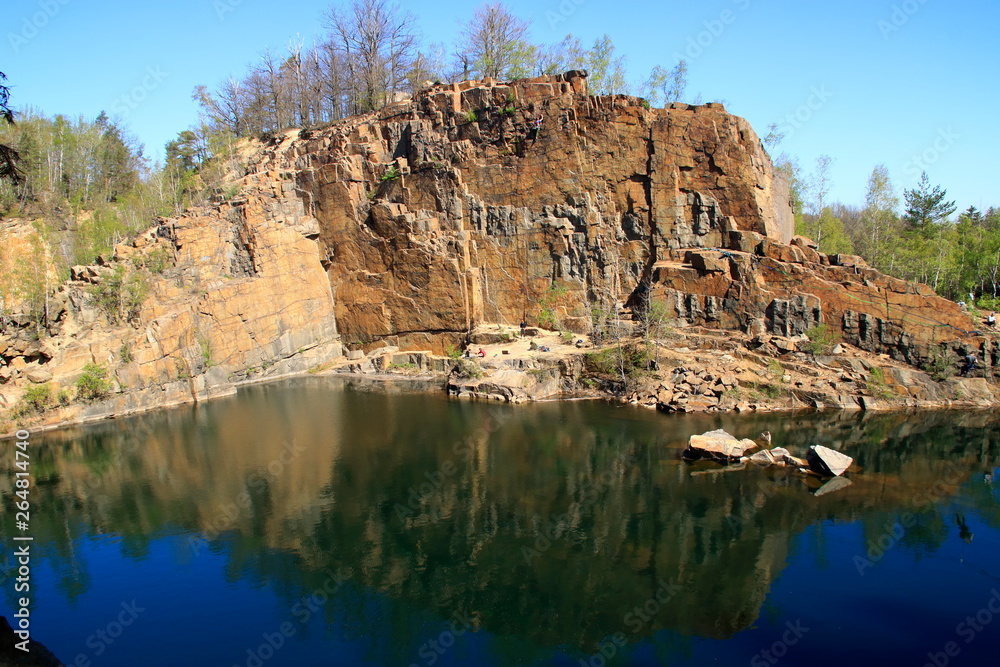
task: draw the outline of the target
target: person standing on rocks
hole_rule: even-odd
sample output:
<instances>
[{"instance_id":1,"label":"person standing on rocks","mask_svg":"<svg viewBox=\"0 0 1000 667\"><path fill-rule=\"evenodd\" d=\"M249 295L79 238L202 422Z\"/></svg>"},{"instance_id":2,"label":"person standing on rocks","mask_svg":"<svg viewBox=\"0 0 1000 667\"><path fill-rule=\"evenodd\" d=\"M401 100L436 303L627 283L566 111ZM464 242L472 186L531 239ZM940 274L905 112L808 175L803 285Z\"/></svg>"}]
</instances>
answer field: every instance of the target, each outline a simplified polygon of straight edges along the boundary
<instances>
[{"instance_id":1,"label":"person standing on rocks","mask_svg":"<svg viewBox=\"0 0 1000 667\"><path fill-rule=\"evenodd\" d=\"M961 371L960 374L961 377L965 377L974 369L978 359L975 353L970 352L965 359L965 365Z\"/></svg>"}]
</instances>

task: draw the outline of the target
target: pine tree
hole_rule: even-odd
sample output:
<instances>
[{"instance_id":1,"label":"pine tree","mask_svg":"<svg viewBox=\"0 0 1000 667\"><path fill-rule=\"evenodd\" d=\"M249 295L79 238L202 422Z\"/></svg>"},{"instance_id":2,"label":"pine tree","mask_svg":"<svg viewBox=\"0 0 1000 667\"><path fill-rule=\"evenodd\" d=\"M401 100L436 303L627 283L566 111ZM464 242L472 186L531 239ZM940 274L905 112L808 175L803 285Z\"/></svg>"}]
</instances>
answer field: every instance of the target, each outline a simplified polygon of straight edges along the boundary
<instances>
[{"instance_id":1,"label":"pine tree","mask_svg":"<svg viewBox=\"0 0 1000 667\"><path fill-rule=\"evenodd\" d=\"M6 144L0 144L0 180L6 179L17 185L22 182L23 176L17 165L20 158L19 154L13 147ZM8 125L14 125L14 114L8 105L9 99L9 88L0 83L0 121ZM6 79L6 75L0 71L0 82Z\"/></svg>"},{"instance_id":2,"label":"pine tree","mask_svg":"<svg viewBox=\"0 0 1000 667\"><path fill-rule=\"evenodd\" d=\"M954 201L946 201L947 191L937 186L931 187L927 173L923 172L917 188L903 191L906 204L906 210L902 220L909 230L920 233L926 238L931 238L935 236L937 231L937 225L946 220L957 208Z\"/></svg>"}]
</instances>

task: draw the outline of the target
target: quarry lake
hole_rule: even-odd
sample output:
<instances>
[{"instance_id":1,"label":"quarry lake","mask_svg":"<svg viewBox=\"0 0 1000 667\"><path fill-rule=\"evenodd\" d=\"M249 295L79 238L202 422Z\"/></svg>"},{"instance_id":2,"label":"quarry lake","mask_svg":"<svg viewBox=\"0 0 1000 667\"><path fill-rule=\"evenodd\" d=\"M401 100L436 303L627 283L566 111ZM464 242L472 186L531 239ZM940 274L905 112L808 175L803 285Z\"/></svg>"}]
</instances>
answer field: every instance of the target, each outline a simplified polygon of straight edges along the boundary
<instances>
[{"instance_id":1,"label":"quarry lake","mask_svg":"<svg viewBox=\"0 0 1000 667\"><path fill-rule=\"evenodd\" d=\"M258 386L206 404L33 436L32 634L68 665L133 667L307 665L697 665L995 665L1000 626L1000 418L988 412L896 414L667 415L592 401L505 405L461 402L396 383L372 385L318 376ZM855 457L848 487L817 495L819 484L791 471L755 468L721 474L717 466L680 460L689 435L719 428L750 439L769 429L774 443L801 455L810 444L830 445ZM15 613L11 474L4 475L3 616Z\"/></svg>"}]
</instances>

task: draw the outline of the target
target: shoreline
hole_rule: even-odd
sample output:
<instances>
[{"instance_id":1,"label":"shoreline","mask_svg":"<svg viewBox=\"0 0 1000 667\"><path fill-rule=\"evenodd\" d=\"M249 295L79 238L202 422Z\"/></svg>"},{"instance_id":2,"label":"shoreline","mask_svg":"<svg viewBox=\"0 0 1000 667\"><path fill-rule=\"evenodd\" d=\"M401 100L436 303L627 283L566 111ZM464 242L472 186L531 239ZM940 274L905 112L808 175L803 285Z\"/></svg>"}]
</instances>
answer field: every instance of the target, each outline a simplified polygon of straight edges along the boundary
<instances>
[{"instance_id":1,"label":"shoreline","mask_svg":"<svg viewBox=\"0 0 1000 667\"><path fill-rule=\"evenodd\" d=\"M344 370L346 366L316 372L298 371L267 377L244 380L233 384L224 391L201 397L191 396L190 400L177 400L124 411L114 411L17 428L0 435L0 440L12 439L19 430L28 430L32 435L93 424L194 405L237 395L240 389L285 381L312 378L335 378L345 381L370 383L372 387L384 387L393 381L425 386L412 391L442 392L449 400L484 402L504 402L508 404L591 401L598 400L623 406L631 406L670 414L675 412L691 414L704 413L724 414L858 412L897 413L915 413L923 411L978 411L1000 407L1000 402L988 403L973 400L951 401L909 401L904 404L885 402L878 409L840 408L833 406L778 405L767 402L749 404L749 409L673 411L647 405L605 392L595 391L594 395L587 396L569 392L525 401L499 401L495 399L453 394L449 389L450 374L440 372L418 373L384 371L361 373Z\"/></svg>"}]
</instances>

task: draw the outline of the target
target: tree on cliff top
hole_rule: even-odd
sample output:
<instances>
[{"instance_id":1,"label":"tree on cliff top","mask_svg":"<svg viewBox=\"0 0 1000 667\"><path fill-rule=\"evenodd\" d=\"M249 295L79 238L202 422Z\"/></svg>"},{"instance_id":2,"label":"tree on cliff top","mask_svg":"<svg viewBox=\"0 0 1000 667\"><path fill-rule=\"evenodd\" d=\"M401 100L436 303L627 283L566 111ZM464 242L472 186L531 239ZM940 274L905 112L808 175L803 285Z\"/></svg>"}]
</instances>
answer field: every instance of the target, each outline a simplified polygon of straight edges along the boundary
<instances>
[{"instance_id":1,"label":"tree on cliff top","mask_svg":"<svg viewBox=\"0 0 1000 667\"><path fill-rule=\"evenodd\" d=\"M461 41L456 55L460 62L466 63L467 74L471 72L483 78L490 77L501 80L523 77L530 73L530 65L533 61L535 48L526 39L529 23L514 16L506 6L498 2L482 4L477 8L471 20L463 26Z\"/></svg>"},{"instance_id":2,"label":"tree on cliff top","mask_svg":"<svg viewBox=\"0 0 1000 667\"><path fill-rule=\"evenodd\" d=\"M348 79L354 87L354 112L362 112L377 109L389 101L392 95L406 79L406 74L410 70L417 42L414 16L383 0L354 0L349 9L330 8L326 16L326 26L331 32L331 48L344 59L349 74Z\"/></svg>"},{"instance_id":3,"label":"tree on cliff top","mask_svg":"<svg viewBox=\"0 0 1000 667\"><path fill-rule=\"evenodd\" d=\"M12 146L0 143L0 179L7 179L16 184L22 182L22 175L17 165L20 156ZM6 85L0 84L0 121L9 125L14 125L14 114L8 105L9 97L9 89ZM6 80L6 75L0 71L0 82Z\"/></svg>"},{"instance_id":4,"label":"tree on cliff top","mask_svg":"<svg viewBox=\"0 0 1000 667\"><path fill-rule=\"evenodd\" d=\"M899 202L894 190L887 167L880 163L873 170L868 181L865 203L856 233L852 235L855 246L859 253L868 259L872 266L881 270L887 270L891 265L890 257L893 240L898 234L899 221L897 211Z\"/></svg>"},{"instance_id":5,"label":"tree on cliff top","mask_svg":"<svg viewBox=\"0 0 1000 667\"><path fill-rule=\"evenodd\" d=\"M658 65L654 67L646 84L647 94L651 103L655 106L659 106L661 99L664 105L675 102L680 102L685 94L687 86L687 64L685 60L680 60L670 71Z\"/></svg>"}]
</instances>

